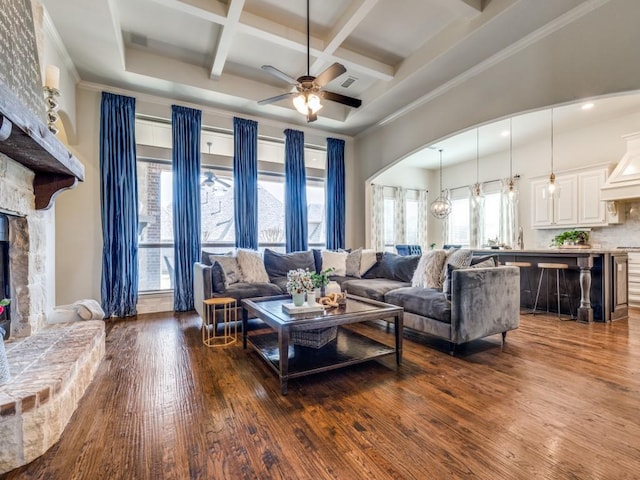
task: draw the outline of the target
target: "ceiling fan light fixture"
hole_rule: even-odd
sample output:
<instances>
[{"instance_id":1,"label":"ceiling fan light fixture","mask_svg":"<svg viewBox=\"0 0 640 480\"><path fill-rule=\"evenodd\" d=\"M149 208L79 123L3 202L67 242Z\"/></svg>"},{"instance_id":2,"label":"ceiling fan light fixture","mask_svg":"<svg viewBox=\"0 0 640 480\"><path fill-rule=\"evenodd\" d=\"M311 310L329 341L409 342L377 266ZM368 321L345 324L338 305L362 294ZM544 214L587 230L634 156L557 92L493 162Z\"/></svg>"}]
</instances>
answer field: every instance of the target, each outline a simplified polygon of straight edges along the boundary
<instances>
[{"instance_id":1,"label":"ceiling fan light fixture","mask_svg":"<svg viewBox=\"0 0 640 480\"><path fill-rule=\"evenodd\" d=\"M304 94L300 94L293 99L294 106L298 112L304 115L306 115L308 111L307 106L307 102L306 98Z\"/></svg>"},{"instance_id":2,"label":"ceiling fan light fixture","mask_svg":"<svg viewBox=\"0 0 640 480\"><path fill-rule=\"evenodd\" d=\"M302 93L293 98L294 106L298 112L306 116L310 110L314 114L318 112L322 107L319 96L313 93Z\"/></svg>"}]
</instances>

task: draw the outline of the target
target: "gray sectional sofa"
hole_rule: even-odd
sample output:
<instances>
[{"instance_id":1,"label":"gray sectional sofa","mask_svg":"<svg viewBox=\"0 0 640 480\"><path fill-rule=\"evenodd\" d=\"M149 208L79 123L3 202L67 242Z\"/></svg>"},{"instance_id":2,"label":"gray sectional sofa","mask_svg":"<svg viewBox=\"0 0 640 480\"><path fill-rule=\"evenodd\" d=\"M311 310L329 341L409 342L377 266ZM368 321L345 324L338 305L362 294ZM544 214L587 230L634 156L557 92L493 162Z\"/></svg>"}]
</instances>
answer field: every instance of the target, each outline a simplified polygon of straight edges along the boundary
<instances>
[{"instance_id":1,"label":"gray sectional sofa","mask_svg":"<svg viewBox=\"0 0 640 480\"><path fill-rule=\"evenodd\" d=\"M445 283L450 288L429 288L412 286L411 280L421 256L407 256L403 257L385 252L377 254L377 263L359 278L350 276L332 277L350 294L369 298L404 307L404 327L447 340L451 344L451 354L456 345L499 333L505 336L507 331L515 329L519 326L520 285L518 268L505 266L457 268L449 266ZM319 271L322 267L318 251L298 252L291 254L281 254L267 250L264 255L264 263L270 282L256 283L239 282L227 286L217 277L208 253L203 252L201 262L194 264L195 308L203 316L202 300L213 297L232 297L238 299L285 294L286 272L291 269L300 268Z\"/></svg>"}]
</instances>

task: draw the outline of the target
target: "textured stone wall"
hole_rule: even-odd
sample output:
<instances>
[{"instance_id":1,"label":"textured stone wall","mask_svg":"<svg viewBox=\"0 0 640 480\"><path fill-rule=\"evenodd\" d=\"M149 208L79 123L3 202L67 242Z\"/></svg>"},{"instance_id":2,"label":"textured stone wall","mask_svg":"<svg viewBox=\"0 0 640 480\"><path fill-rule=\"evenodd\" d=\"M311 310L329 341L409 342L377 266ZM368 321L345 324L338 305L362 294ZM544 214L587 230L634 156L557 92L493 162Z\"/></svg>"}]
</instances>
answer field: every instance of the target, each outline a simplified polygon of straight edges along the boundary
<instances>
[{"instance_id":1,"label":"textured stone wall","mask_svg":"<svg viewBox=\"0 0 640 480\"><path fill-rule=\"evenodd\" d=\"M32 183L34 173L0 153L0 211L9 215L10 265L10 280L12 304L11 313L11 337L25 337L34 333L44 324L46 308L46 266L45 262L46 246L46 224L48 220L44 213L35 210Z\"/></svg>"}]
</instances>

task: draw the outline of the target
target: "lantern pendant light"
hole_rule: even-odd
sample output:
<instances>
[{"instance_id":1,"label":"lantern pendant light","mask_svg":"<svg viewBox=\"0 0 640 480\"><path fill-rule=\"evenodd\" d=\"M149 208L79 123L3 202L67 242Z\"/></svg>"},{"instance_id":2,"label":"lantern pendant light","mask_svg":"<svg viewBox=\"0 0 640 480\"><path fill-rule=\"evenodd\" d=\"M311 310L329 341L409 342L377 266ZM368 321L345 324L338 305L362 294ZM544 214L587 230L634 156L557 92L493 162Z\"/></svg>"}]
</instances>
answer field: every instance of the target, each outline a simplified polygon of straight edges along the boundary
<instances>
[{"instance_id":1,"label":"lantern pendant light","mask_svg":"<svg viewBox=\"0 0 640 480\"><path fill-rule=\"evenodd\" d=\"M554 110L552 107L551 112L551 157L550 155L551 163L551 173L549 178L548 191L551 196L553 196L556 190L555 176L554 171Z\"/></svg>"},{"instance_id":2,"label":"lantern pendant light","mask_svg":"<svg viewBox=\"0 0 640 480\"><path fill-rule=\"evenodd\" d=\"M442 154L443 150L440 148L440 196L435 199L432 203L430 207L431 212L433 216L440 219L444 219L450 214L452 209L452 205L450 201L446 196L442 187Z\"/></svg>"},{"instance_id":3,"label":"lantern pendant light","mask_svg":"<svg viewBox=\"0 0 640 480\"><path fill-rule=\"evenodd\" d=\"M481 199L482 195L482 187L479 181L479 127L476 130L476 182L471 189L473 194L472 199L475 203L479 203Z\"/></svg>"},{"instance_id":4,"label":"lantern pendant light","mask_svg":"<svg viewBox=\"0 0 640 480\"><path fill-rule=\"evenodd\" d=\"M508 194L510 199L513 199L515 196L515 191L514 189L515 183L512 171L513 159L513 137L512 118L510 118L510 136L509 134L510 142L510 149L509 172L509 176L508 185L509 189Z\"/></svg>"}]
</instances>

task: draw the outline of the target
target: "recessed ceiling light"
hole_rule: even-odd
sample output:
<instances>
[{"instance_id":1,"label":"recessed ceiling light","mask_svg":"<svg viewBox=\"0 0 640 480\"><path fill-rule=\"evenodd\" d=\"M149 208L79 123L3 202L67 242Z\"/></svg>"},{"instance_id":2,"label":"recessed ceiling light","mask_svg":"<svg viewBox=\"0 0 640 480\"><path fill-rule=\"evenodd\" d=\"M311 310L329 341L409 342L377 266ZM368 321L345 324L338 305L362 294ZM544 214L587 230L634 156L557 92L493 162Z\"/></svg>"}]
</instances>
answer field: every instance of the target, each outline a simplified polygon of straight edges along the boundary
<instances>
[{"instance_id":1,"label":"recessed ceiling light","mask_svg":"<svg viewBox=\"0 0 640 480\"><path fill-rule=\"evenodd\" d=\"M583 110L589 110L593 108L594 106L594 104L592 103L586 103L581 106L582 111Z\"/></svg>"},{"instance_id":2,"label":"recessed ceiling light","mask_svg":"<svg viewBox=\"0 0 640 480\"><path fill-rule=\"evenodd\" d=\"M510 131L509 130L505 130L501 132L501 136L504 137L508 137L510 135Z\"/></svg>"}]
</instances>

